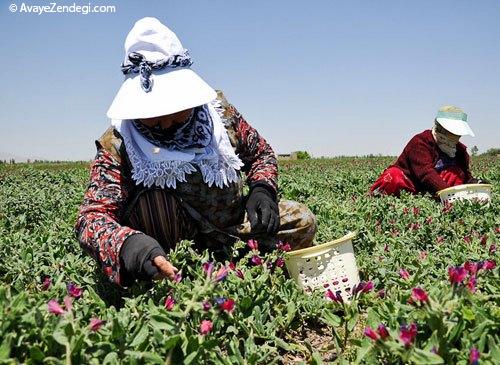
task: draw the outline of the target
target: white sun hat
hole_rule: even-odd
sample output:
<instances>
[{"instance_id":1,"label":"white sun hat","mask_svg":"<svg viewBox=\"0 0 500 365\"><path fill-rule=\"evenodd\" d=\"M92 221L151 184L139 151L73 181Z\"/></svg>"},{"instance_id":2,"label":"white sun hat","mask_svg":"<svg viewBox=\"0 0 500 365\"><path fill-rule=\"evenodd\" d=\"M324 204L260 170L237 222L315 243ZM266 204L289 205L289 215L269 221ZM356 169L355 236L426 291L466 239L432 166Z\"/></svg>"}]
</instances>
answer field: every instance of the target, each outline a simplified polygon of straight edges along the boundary
<instances>
[{"instance_id":1,"label":"white sun hat","mask_svg":"<svg viewBox=\"0 0 500 365\"><path fill-rule=\"evenodd\" d=\"M475 136L469 125L467 121L467 115L462 109L452 106L446 106L439 109L436 117L436 121L445 129L451 133L460 136L469 135L473 137Z\"/></svg>"},{"instance_id":2,"label":"white sun hat","mask_svg":"<svg viewBox=\"0 0 500 365\"><path fill-rule=\"evenodd\" d=\"M164 25L158 19L151 17L145 17L136 22L125 39L125 58L122 64L122 71L125 75L125 79L107 112L108 117L115 120L151 118L171 114L208 103L216 98L216 92L190 68L192 62L188 52L182 45L174 32Z\"/></svg>"}]
</instances>

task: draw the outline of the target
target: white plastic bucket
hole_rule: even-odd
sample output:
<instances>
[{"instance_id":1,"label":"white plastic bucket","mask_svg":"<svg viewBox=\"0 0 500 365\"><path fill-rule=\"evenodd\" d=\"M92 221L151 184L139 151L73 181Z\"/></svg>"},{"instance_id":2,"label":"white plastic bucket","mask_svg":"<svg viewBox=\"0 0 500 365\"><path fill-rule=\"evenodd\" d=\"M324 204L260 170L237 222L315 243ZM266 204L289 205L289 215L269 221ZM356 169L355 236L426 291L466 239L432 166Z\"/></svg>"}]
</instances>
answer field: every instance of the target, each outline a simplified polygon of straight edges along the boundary
<instances>
[{"instance_id":1,"label":"white plastic bucket","mask_svg":"<svg viewBox=\"0 0 500 365\"><path fill-rule=\"evenodd\" d=\"M339 290L344 300L348 300L351 296L352 288L360 283L359 274L352 244L352 240L356 234L352 232L339 239L316 246L285 253L285 258L286 266L292 278L306 291L311 291L317 288L329 289L335 293Z\"/></svg>"},{"instance_id":2,"label":"white plastic bucket","mask_svg":"<svg viewBox=\"0 0 500 365\"><path fill-rule=\"evenodd\" d=\"M472 201L475 200L487 203L491 202L491 191L492 185L488 184L462 184L464 185L459 185L438 191L437 195L438 194L440 198L442 203L451 203L458 200L468 200Z\"/></svg>"}]
</instances>

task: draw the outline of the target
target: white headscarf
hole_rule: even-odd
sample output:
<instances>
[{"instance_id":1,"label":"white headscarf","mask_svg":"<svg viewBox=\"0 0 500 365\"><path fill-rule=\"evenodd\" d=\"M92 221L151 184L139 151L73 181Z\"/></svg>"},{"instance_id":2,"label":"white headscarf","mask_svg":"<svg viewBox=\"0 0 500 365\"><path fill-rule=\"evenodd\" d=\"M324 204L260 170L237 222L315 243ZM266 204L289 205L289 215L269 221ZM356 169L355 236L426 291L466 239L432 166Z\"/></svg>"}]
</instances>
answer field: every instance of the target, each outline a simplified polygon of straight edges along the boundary
<instances>
[{"instance_id":1,"label":"white headscarf","mask_svg":"<svg viewBox=\"0 0 500 365\"><path fill-rule=\"evenodd\" d=\"M450 157L454 158L456 154L456 147L459 141L460 136L452 137L439 131L439 127L437 121L432 128L432 134L440 150Z\"/></svg>"},{"instance_id":2,"label":"white headscarf","mask_svg":"<svg viewBox=\"0 0 500 365\"><path fill-rule=\"evenodd\" d=\"M196 166L200 169L204 182L211 186L215 184L218 188L222 188L238 180L238 175L236 171L241 169L243 163L235 153L220 116L216 109L220 107L218 100L207 104L213 124L213 137L211 142L207 147L186 149L182 150L162 148L151 143L135 128L131 120L113 120L112 124L123 138L126 150L132 165L132 177L137 184L143 183L146 187L157 186L163 188L176 188L177 182L186 182L186 174L190 174L196 171Z\"/></svg>"}]
</instances>

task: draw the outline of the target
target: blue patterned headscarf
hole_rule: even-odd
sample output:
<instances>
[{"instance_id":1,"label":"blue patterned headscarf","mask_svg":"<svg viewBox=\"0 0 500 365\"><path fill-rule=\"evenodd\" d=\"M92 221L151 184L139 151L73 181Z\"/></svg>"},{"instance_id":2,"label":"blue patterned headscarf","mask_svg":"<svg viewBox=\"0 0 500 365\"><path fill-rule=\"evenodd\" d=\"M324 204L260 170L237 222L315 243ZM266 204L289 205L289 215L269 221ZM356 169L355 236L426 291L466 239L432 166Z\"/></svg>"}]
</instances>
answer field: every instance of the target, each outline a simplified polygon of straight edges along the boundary
<instances>
[{"instance_id":1,"label":"blue patterned headscarf","mask_svg":"<svg viewBox=\"0 0 500 365\"><path fill-rule=\"evenodd\" d=\"M151 91L152 85L151 75L153 70L161 70L167 67L173 68L182 67L190 67L193 62L189 54L188 50L184 49L182 54L172 56L172 57L156 61L155 62L147 61L142 53L132 52L128 55L128 62L122 64L121 69L123 74L136 73L140 73L141 86L144 91L147 92Z\"/></svg>"},{"instance_id":2,"label":"blue patterned headscarf","mask_svg":"<svg viewBox=\"0 0 500 365\"><path fill-rule=\"evenodd\" d=\"M147 126L138 120L133 121L134 127L150 142L156 146L171 149L175 149L180 150L192 148L202 148L206 147L211 143L213 135L213 122L206 104L194 108L191 116L184 124L176 125L166 129L160 127L159 125L152 127Z\"/></svg>"}]
</instances>

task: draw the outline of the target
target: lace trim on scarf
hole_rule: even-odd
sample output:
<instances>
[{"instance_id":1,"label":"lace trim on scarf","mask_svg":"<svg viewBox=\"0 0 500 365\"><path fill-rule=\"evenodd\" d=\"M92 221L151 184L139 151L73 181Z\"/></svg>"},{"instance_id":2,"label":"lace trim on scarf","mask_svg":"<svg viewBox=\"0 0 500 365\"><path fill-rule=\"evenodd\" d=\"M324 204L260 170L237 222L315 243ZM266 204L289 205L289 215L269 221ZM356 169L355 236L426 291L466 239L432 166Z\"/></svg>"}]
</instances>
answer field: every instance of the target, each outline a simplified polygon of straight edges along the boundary
<instances>
[{"instance_id":1,"label":"lace trim on scarf","mask_svg":"<svg viewBox=\"0 0 500 365\"><path fill-rule=\"evenodd\" d=\"M193 173L199 168L202 174L204 182L210 187L215 186L222 188L238 181L239 177L237 171L244 165L240 159L236 155L230 143L224 125L218 127L222 128L221 137L217 145L216 138L212 138L212 144L205 148L204 153L195 153L194 158L189 161L177 160L151 161L142 153L138 147L134 146L129 133L122 133L126 149L132 165L132 177L138 184L143 183L146 187L157 186L163 188L176 188L178 182L186 182L186 175ZM212 109L220 119L219 123L224 124L222 115L219 111L223 110L220 104L212 103ZM218 122L214 120L214 124Z\"/></svg>"}]
</instances>

